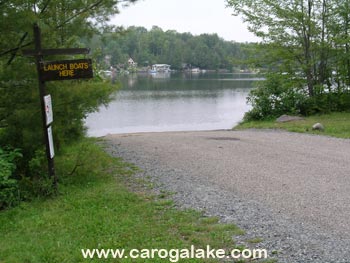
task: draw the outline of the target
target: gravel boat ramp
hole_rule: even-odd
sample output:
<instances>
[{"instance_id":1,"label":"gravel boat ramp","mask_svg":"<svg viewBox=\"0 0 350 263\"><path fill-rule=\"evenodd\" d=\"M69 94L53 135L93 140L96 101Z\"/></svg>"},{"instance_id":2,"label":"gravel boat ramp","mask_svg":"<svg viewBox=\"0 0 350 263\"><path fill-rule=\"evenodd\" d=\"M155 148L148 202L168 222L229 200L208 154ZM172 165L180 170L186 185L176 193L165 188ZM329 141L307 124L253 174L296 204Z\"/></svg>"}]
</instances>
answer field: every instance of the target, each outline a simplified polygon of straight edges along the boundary
<instances>
[{"instance_id":1,"label":"gravel boat ramp","mask_svg":"<svg viewBox=\"0 0 350 263\"><path fill-rule=\"evenodd\" d=\"M107 135L108 151L112 154L134 164L143 169L141 176L147 176L162 189L176 193L172 196L178 206L204 210L209 215L219 216L223 222L233 222L246 231L245 235L234 237L237 242L255 248L266 248L272 258L276 258L280 262L304 262L327 263L350 262L350 140L272 130L223 131L171 132ZM259 237L263 241L253 245L246 241Z\"/></svg>"}]
</instances>

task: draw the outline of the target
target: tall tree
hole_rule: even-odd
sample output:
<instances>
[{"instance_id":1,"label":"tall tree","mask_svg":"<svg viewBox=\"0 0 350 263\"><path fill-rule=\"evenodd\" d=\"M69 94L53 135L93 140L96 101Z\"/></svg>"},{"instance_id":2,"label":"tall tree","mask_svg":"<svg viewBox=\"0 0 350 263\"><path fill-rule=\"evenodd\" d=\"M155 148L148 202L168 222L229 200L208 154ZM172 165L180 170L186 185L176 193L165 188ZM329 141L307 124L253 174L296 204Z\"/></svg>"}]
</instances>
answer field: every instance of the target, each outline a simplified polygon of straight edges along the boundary
<instances>
[{"instance_id":1,"label":"tall tree","mask_svg":"<svg viewBox=\"0 0 350 263\"><path fill-rule=\"evenodd\" d=\"M274 60L269 62L281 68L282 71L287 71L294 76L297 71L303 72L309 96L313 96L317 93L316 88L328 83L330 74L329 59L331 44L329 22L329 17L333 15L332 7L335 1L329 0L280 0L276 1L266 0L227 0L228 5L234 9L236 15L240 14L248 24L250 30L262 39L264 43L273 47L269 50L274 51L268 55Z\"/></svg>"}]
</instances>

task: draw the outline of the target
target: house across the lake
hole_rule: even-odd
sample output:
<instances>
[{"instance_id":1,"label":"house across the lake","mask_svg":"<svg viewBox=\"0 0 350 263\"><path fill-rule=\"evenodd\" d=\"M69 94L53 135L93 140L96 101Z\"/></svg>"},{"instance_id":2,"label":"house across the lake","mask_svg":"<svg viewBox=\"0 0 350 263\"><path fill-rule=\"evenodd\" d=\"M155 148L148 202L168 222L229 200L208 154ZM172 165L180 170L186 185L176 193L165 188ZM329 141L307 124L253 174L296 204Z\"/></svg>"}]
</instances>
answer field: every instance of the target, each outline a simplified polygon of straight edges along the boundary
<instances>
[{"instance_id":1,"label":"house across the lake","mask_svg":"<svg viewBox=\"0 0 350 263\"><path fill-rule=\"evenodd\" d=\"M129 67L137 67L137 63L131 58L129 58L128 63Z\"/></svg>"},{"instance_id":2,"label":"house across the lake","mask_svg":"<svg viewBox=\"0 0 350 263\"><path fill-rule=\"evenodd\" d=\"M136 62L131 58L129 58L128 62L128 66L127 70L130 72L137 72L138 63Z\"/></svg>"},{"instance_id":3,"label":"house across the lake","mask_svg":"<svg viewBox=\"0 0 350 263\"><path fill-rule=\"evenodd\" d=\"M153 65L152 66L152 67L150 71L151 73L164 72L168 72L172 71L170 69L171 66L167 64L155 64Z\"/></svg>"}]
</instances>

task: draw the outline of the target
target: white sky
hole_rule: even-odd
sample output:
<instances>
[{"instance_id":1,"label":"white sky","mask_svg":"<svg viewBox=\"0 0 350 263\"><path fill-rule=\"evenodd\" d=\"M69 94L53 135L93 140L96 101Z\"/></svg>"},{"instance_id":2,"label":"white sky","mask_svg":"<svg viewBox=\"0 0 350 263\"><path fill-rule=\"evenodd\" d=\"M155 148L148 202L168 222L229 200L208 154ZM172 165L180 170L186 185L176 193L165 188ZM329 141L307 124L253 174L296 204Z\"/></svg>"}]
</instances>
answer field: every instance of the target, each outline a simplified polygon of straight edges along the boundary
<instances>
[{"instance_id":1,"label":"white sky","mask_svg":"<svg viewBox=\"0 0 350 263\"><path fill-rule=\"evenodd\" d=\"M121 9L121 13L116 16L112 19L112 24L119 26L142 26L150 30L153 25L161 27L164 31L169 30L175 30L181 33L188 32L197 35L204 33L216 33L226 40L233 40L237 42L256 42L259 40L254 35L247 30L247 26L243 23L241 18L232 16L232 10L225 7L225 0L140 0L134 4Z\"/></svg>"}]
</instances>

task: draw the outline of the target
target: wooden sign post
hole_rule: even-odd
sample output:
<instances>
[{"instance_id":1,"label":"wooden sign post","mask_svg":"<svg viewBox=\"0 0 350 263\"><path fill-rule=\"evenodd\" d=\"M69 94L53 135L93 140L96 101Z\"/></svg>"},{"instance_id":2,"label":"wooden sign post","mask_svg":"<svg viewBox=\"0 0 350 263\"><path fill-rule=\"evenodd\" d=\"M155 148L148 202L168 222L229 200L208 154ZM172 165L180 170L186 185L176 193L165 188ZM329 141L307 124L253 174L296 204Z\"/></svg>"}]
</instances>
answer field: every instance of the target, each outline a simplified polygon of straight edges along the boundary
<instances>
[{"instance_id":1,"label":"wooden sign post","mask_svg":"<svg viewBox=\"0 0 350 263\"><path fill-rule=\"evenodd\" d=\"M58 179L55 172L54 161L54 156L55 156L52 132L52 124L53 120L51 96L47 93L45 83L46 81L75 79L86 78L92 78L93 76L92 63L90 59L69 60L55 61L47 62L43 61L43 57L49 55L65 55L88 54L90 50L85 48L59 49L42 49L41 40L41 31L37 24L34 24L33 30L34 32L35 50L23 50L23 55L28 56L32 56L36 58L36 65L38 74L39 86L39 90L41 105L42 119L45 143L46 147L46 154L48 162L48 172L50 177L53 178L53 187L57 192L58 186Z\"/></svg>"}]
</instances>

